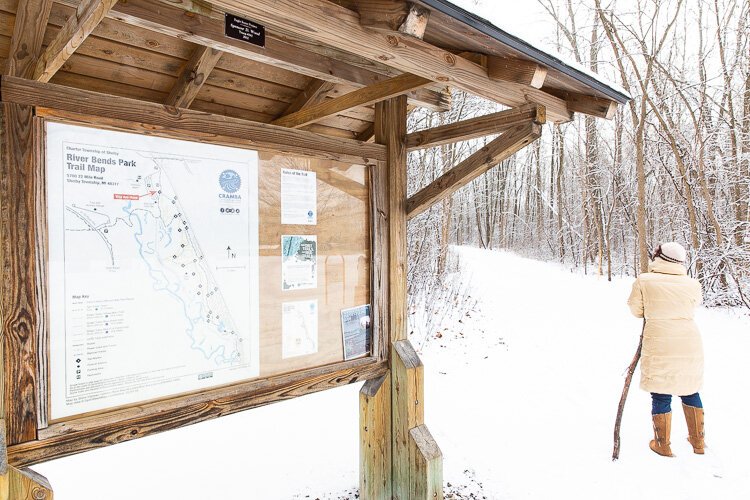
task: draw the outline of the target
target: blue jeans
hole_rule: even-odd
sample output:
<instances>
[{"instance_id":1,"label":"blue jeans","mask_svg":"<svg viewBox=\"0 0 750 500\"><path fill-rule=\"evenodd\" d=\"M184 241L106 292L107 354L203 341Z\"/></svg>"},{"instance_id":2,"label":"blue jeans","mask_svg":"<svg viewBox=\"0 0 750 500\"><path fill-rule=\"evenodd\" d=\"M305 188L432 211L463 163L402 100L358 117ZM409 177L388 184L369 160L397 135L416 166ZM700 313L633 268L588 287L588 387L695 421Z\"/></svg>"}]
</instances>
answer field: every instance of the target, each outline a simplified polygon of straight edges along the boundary
<instances>
[{"instance_id":1,"label":"blue jeans","mask_svg":"<svg viewBox=\"0 0 750 500\"><path fill-rule=\"evenodd\" d=\"M667 413L671 412L671 404L672 396L667 394L651 393L652 399L652 415ZM683 403L688 406L699 408L703 408L699 393L695 393L687 396L680 396Z\"/></svg>"}]
</instances>

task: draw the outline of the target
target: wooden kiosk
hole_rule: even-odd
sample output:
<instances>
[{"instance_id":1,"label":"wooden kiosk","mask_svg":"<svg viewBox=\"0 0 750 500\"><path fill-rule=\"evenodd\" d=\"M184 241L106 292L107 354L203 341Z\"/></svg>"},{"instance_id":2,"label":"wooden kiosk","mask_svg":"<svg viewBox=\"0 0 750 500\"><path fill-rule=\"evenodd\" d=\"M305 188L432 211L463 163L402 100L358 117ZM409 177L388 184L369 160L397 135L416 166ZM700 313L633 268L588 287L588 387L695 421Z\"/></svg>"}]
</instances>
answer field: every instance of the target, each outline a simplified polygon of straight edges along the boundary
<instances>
[{"instance_id":1,"label":"wooden kiosk","mask_svg":"<svg viewBox=\"0 0 750 500\"><path fill-rule=\"evenodd\" d=\"M573 112L608 118L628 98L585 72L572 67L443 0L399 1L317 0L0 0L2 134L0 172L0 315L0 499L52 499L51 485L27 466L353 382L366 381L360 393L361 498L442 499L442 455L424 423L422 364L406 337L406 221L540 137L542 123L569 121ZM492 134L501 134L476 153L410 197L406 193L407 152ZM449 85L511 107L504 111L439 128L407 133L406 118L410 105L445 111L450 107ZM355 315L354 336L348 340L343 310Z\"/></svg>"}]
</instances>

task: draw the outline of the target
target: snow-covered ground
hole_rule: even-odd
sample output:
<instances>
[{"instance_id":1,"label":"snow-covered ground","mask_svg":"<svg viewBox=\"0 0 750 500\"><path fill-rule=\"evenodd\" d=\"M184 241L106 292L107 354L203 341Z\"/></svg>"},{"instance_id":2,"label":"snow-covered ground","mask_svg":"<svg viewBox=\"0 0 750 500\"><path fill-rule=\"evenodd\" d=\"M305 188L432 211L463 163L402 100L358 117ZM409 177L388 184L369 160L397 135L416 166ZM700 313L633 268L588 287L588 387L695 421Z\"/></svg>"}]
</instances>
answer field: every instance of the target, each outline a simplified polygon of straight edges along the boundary
<instances>
[{"instance_id":1,"label":"snow-covered ground","mask_svg":"<svg viewBox=\"0 0 750 500\"><path fill-rule=\"evenodd\" d=\"M610 460L614 419L625 370L632 357L640 331L640 320L630 317L625 302L633 279L607 279L571 273L557 265L537 262L510 255L465 248L459 250L463 276L481 302L458 323L430 333L420 352L425 363L427 424L443 450L446 482L450 484L448 498L533 499L750 499L750 435L743 426L750 414L748 360L750 353L750 319L744 311L700 310L697 320L703 333L706 356L706 380L702 395L706 411L706 440L710 453L702 457L691 453L678 399L674 404L672 446L677 458L661 458L648 449L651 430L649 395L639 390L636 373L623 419L621 457L617 463ZM273 499L355 499L358 452L357 384L280 403L205 423L36 466L53 483L56 500L104 500L166 498L217 500L225 498Z\"/></svg>"}]
</instances>

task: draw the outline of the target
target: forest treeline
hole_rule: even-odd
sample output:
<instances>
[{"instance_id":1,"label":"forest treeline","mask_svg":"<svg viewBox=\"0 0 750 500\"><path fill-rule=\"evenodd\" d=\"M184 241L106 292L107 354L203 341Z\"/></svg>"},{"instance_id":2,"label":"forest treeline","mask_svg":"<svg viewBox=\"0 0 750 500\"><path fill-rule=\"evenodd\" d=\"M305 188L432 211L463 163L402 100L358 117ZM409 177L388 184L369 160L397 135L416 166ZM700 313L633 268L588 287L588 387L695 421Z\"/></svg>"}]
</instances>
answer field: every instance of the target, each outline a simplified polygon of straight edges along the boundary
<instances>
[{"instance_id":1,"label":"forest treeline","mask_svg":"<svg viewBox=\"0 0 750 500\"><path fill-rule=\"evenodd\" d=\"M750 305L750 59L750 0L537 0L548 14L551 35L560 55L622 87L633 99L609 121L580 115L567 124L546 124L540 140L409 222L411 306L433 303L451 269L450 244L468 244L490 249L508 249L538 259L553 260L603 276L634 275L645 270L649 250L661 241L681 241L689 250L689 272L703 283L707 305ZM491 140L491 137L409 153L409 194L413 193ZM441 114L417 109L410 114L409 128L414 131L490 113L501 108L461 92L454 92L452 110Z\"/></svg>"}]
</instances>

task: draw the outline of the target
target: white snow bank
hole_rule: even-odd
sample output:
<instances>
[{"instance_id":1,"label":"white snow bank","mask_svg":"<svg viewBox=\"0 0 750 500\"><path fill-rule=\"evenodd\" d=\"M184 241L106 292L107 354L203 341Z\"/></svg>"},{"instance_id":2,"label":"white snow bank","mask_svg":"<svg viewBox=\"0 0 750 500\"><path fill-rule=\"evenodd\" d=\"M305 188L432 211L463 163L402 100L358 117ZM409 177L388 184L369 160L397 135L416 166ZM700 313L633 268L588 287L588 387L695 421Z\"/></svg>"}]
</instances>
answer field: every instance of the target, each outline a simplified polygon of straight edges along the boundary
<instances>
[{"instance_id":1,"label":"white snow bank","mask_svg":"<svg viewBox=\"0 0 750 500\"><path fill-rule=\"evenodd\" d=\"M483 486L486 498L511 499L573 498L578 499L750 499L750 436L742 430L750 408L746 395L750 389L746 358L750 350L750 320L736 312L700 309L697 320L703 333L706 355L706 381L702 394L706 412L706 443L717 458L695 456L685 438L687 434L679 399L673 402L673 450L678 458L667 460L651 452L647 445L652 436L649 395L638 388L638 372L634 378L623 419L620 461L611 463L613 425L627 367L637 346L642 321L631 317L625 303L633 279L618 279L610 283L604 278L571 274L557 265L531 261L506 253L495 253L465 248L460 251L463 268L472 274L477 294L482 296L487 327L485 333L472 332L432 341L423 354L427 377L426 412L428 424L445 454L445 480L460 482L468 469ZM724 467L714 466L719 459Z\"/></svg>"},{"instance_id":2,"label":"white snow bank","mask_svg":"<svg viewBox=\"0 0 750 500\"><path fill-rule=\"evenodd\" d=\"M641 321L630 317L625 303L632 280L620 278L611 283L596 277L572 274L559 266L532 261L508 254L466 248L458 250L466 277L471 276L476 297L482 295L482 319L473 311L452 329L440 328L431 334L422 349L426 381L426 422L444 452L445 478L455 498L524 499L730 500L750 498L750 436L744 428L750 411L747 359L750 348L750 319L739 311L700 310L698 318L706 350L706 383L702 394L706 409L706 442L715 458L695 456L685 440L686 430L678 401L674 403L673 438L674 459L661 458L647 448L651 436L650 399L634 379L623 420L621 460L610 462L613 424L625 372L637 344ZM358 388L356 384L36 466L53 484L56 500L109 500L173 498L184 500L219 500L227 497L266 500L356 498L358 449Z\"/></svg>"}]
</instances>

